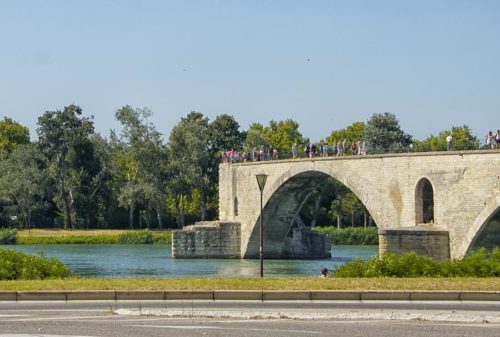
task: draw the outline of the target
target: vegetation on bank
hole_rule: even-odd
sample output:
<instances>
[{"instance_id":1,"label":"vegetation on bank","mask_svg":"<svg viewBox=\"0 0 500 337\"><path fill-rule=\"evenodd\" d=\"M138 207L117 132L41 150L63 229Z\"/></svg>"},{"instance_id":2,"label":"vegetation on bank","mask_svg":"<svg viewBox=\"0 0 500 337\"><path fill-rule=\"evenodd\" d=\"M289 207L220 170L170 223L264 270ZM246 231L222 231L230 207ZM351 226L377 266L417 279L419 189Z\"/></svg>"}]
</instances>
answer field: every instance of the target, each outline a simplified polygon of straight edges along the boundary
<instances>
[{"instance_id":1,"label":"vegetation on bank","mask_svg":"<svg viewBox=\"0 0 500 337\"><path fill-rule=\"evenodd\" d=\"M71 274L68 268L58 260L54 258L48 258L42 255L38 257L33 255L29 255L24 253L11 250L0 250L0 280L30 280L61 279L71 276Z\"/></svg>"},{"instance_id":2,"label":"vegetation on bank","mask_svg":"<svg viewBox=\"0 0 500 337\"><path fill-rule=\"evenodd\" d=\"M276 278L272 277L258 278L190 278L160 279L99 279L71 278L62 280L0 281L0 290L7 291L60 291L83 290L350 290L354 291L375 290L419 290L426 291L430 290L469 291L488 291L500 289L500 278L399 278L391 277L369 278L321 278L317 276L312 277L292 278Z\"/></svg>"},{"instance_id":3,"label":"vegetation on bank","mask_svg":"<svg viewBox=\"0 0 500 337\"><path fill-rule=\"evenodd\" d=\"M172 235L170 231L131 230L40 230L42 229L16 231L16 229L4 229L0 231L0 244L20 244L24 245L37 244L170 244Z\"/></svg>"},{"instance_id":4,"label":"vegetation on bank","mask_svg":"<svg viewBox=\"0 0 500 337\"><path fill-rule=\"evenodd\" d=\"M422 256L418 256L412 252L401 255L390 253L385 254L380 257L374 256L367 260L362 260L358 258L337 267L334 271L334 277L343 278L363 277L366 278L389 277L405 278L424 277L450 278L463 277L485 278L500 277L500 248L497 247L488 254L484 248L466 256L460 260L447 260L437 261L433 258Z\"/></svg>"},{"instance_id":5,"label":"vegetation on bank","mask_svg":"<svg viewBox=\"0 0 500 337\"><path fill-rule=\"evenodd\" d=\"M332 227L314 227L314 230L321 233L330 235L333 245L378 245L378 227L353 227L339 228L330 226Z\"/></svg>"}]
</instances>

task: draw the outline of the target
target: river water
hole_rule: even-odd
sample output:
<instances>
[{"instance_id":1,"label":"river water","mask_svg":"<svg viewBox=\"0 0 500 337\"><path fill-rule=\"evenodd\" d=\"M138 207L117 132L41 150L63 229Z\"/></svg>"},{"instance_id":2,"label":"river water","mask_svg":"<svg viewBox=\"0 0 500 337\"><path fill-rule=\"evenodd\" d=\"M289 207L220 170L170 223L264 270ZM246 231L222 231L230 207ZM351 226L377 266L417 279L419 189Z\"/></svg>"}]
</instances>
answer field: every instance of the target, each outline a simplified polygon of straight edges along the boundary
<instances>
[{"instance_id":1,"label":"river water","mask_svg":"<svg viewBox=\"0 0 500 337\"><path fill-rule=\"evenodd\" d=\"M237 276L252 277L259 276L260 269L259 260L227 259L171 259L171 245L78 245L14 245L4 246L0 245L0 249L12 249L26 253L38 255L42 252L44 256L57 258L66 265L74 272L82 276L101 278L152 278L185 277L207 277L211 276L224 277L233 277ZM332 258L319 260L264 260L264 276L282 277L287 276L302 276L319 275L322 268L326 267L330 270L335 266L340 265L356 257L365 259L378 254L378 246L332 246Z\"/></svg>"}]
</instances>

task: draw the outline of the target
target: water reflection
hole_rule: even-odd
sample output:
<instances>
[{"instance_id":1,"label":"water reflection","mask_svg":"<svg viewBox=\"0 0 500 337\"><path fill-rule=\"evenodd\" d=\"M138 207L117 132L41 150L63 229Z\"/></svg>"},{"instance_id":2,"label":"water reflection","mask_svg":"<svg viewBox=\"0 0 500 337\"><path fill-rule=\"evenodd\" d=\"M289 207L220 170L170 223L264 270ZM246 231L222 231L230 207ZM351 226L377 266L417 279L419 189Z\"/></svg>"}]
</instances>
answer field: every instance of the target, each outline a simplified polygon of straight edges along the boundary
<instances>
[{"instance_id":1,"label":"water reflection","mask_svg":"<svg viewBox=\"0 0 500 337\"><path fill-rule=\"evenodd\" d=\"M12 249L37 255L42 251L45 256L57 258L67 265L71 270L80 275L101 278L158 278L181 277L205 277L209 276L230 277L236 276L255 277L259 276L259 260L219 259L171 259L171 245L17 245L13 246L0 246L3 249ZM321 260L264 260L264 271L266 276L303 276L318 275L323 267L332 268L356 257L366 259L378 253L378 246L334 246L332 250L332 258Z\"/></svg>"}]
</instances>

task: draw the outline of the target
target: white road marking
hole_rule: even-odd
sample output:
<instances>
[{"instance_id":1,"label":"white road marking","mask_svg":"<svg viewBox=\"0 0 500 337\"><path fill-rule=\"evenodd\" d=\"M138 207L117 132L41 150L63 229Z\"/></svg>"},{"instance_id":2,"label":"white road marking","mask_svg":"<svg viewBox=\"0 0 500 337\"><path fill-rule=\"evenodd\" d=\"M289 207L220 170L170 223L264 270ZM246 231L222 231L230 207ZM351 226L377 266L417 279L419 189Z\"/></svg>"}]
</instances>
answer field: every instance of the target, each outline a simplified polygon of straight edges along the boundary
<instances>
[{"instance_id":1,"label":"white road marking","mask_svg":"<svg viewBox=\"0 0 500 337\"><path fill-rule=\"evenodd\" d=\"M154 328L176 329L197 330L203 330L207 329L216 330L227 330L250 331L254 331L277 332L287 332L300 333L317 334L321 334L321 332L314 331L294 330L267 329L247 328L240 328L242 327L235 328L212 326L200 326L168 325L162 326L164 325L126 325L130 327Z\"/></svg>"}]
</instances>

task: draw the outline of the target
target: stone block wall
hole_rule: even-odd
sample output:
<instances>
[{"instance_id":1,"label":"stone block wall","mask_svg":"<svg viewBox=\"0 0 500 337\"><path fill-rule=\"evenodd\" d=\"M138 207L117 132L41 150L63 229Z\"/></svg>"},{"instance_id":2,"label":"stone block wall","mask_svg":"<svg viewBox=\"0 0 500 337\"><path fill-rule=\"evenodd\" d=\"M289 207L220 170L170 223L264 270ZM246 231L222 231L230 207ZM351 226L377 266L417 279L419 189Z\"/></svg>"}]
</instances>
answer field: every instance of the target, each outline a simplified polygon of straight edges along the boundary
<instances>
[{"instance_id":1,"label":"stone block wall","mask_svg":"<svg viewBox=\"0 0 500 337\"><path fill-rule=\"evenodd\" d=\"M331 236L306 229L295 228L291 231L291 235L286 238L284 246L283 258L295 258L299 259L308 258L314 259L323 258L331 258Z\"/></svg>"},{"instance_id":2,"label":"stone block wall","mask_svg":"<svg viewBox=\"0 0 500 337\"><path fill-rule=\"evenodd\" d=\"M438 260L449 259L450 255L449 232L445 229L435 227L422 225L424 226L416 226L400 228L388 228L379 230L379 254L382 255L387 252L402 254L409 252L414 252L418 255L423 256L429 256Z\"/></svg>"},{"instance_id":3,"label":"stone block wall","mask_svg":"<svg viewBox=\"0 0 500 337\"><path fill-rule=\"evenodd\" d=\"M198 222L191 226L187 226L180 230L174 230L172 236L172 258L240 258L241 227L239 223L235 222L228 222L214 221L212 222Z\"/></svg>"}]
</instances>

